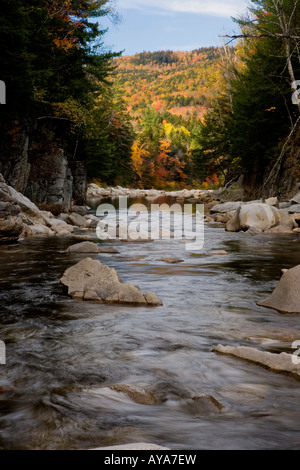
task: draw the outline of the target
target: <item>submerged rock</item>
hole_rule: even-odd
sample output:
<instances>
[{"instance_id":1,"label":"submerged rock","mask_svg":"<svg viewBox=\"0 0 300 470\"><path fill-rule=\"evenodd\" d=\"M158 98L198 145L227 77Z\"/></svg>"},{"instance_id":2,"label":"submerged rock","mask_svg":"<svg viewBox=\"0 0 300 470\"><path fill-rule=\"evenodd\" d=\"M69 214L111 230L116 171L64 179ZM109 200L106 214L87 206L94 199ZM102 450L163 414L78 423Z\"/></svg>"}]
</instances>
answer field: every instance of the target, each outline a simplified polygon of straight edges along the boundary
<instances>
[{"instance_id":1,"label":"submerged rock","mask_svg":"<svg viewBox=\"0 0 300 470\"><path fill-rule=\"evenodd\" d=\"M189 403L189 407L190 411L194 414L201 415L206 415L217 414L221 413L223 409L223 405L216 400L213 396L209 395L200 394L193 397L191 402Z\"/></svg>"},{"instance_id":2,"label":"submerged rock","mask_svg":"<svg viewBox=\"0 0 300 470\"><path fill-rule=\"evenodd\" d=\"M297 266L284 272L278 284L272 294L264 300L257 302L257 305L271 308L276 310L280 312L289 313L300 313L300 291L299 287L300 283L300 265Z\"/></svg>"},{"instance_id":3,"label":"submerged rock","mask_svg":"<svg viewBox=\"0 0 300 470\"><path fill-rule=\"evenodd\" d=\"M119 252L115 247L111 246L104 246L98 245L95 243L88 241L83 241L85 242L77 243L75 244L70 246L66 251L66 253L115 253L119 253Z\"/></svg>"},{"instance_id":4,"label":"submerged rock","mask_svg":"<svg viewBox=\"0 0 300 470\"><path fill-rule=\"evenodd\" d=\"M255 363L275 372L290 373L300 378L300 370L299 365L294 364L292 360L292 355L284 352L277 354L259 350L253 347L239 346L238 347L224 346L219 344L214 348L214 352L232 355L245 360Z\"/></svg>"},{"instance_id":5,"label":"submerged rock","mask_svg":"<svg viewBox=\"0 0 300 470\"><path fill-rule=\"evenodd\" d=\"M110 386L108 388L117 392L125 394L129 398L134 402L138 404L149 405L153 405L158 403L157 399L152 392L146 386L139 384L118 384Z\"/></svg>"},{"instance_id":6,"label":"submerged rock","mask_svg":"<svg viewBox=\"0 0 300 470\"><path fill-rule=\"evenodd\" d=\"M86 300L95 300L99 302L157 306L162 305L162 302L156 294L149 292L143 294L139 287L133 284L125 284L115 270L97 260L93 260L90 258L85 258L75 265L66 270L61 279L62 284L68 287L68 293L71 297Z\"/></svg>"},{"instance_id":7,"label":"submerged rock","mask_svg":"<svg viewBox=\"0 0 300 470\"><path fill-rule=\"evenodd\" d=\"M185 260L174 257L165 257L167 258L163 258L158 261L162 261L168 263L173 264L177 263L182 262Z\"/></svg>"}]
</instances>

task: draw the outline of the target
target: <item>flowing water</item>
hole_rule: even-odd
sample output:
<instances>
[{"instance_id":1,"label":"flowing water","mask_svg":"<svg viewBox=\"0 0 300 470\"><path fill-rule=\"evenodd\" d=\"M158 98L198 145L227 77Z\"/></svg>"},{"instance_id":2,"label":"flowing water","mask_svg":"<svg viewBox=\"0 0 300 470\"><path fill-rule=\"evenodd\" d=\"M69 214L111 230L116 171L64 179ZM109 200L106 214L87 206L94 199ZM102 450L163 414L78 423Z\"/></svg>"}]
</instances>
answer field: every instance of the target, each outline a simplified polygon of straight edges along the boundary
<instances>
[{"instance_id":1,"label":"flowing water","mask_svg":"<svg viewBox=\"0 0 300 470\"><path fill-rule=\"evenodd\" d=\"M125 282L138 284L144 292L148 290L155 292L163 301L163 307L117 306L74 300L67 296L59 280L65 269L80 260L83 255L68 255L64 250L76 241L69 238L31 238L14 245L0 247L1 264L0 287L1 314L0 339L6 346L6 365L0 365L0 449L84 449L135 442L151 442L173 449L300 449L300 382L290 376L271 372L259 366L237 358L212 352L216 344L248 345L272 352L291 351L292 340L300 339L299 316L283 315L273 310L256 306L256 302L269 294L278 282L281 268L290 268L300 263L300 239L295 236L253 236L242 233L227 233L221 224L211 223L205 225L205 245L199 252L188 252L181 240L159 240L143 243L114 242L121 254L100 254L91 256L116 269ZM123 394L114 392L107 387L118 384L141 384L158 398L153 405L135 403ZM203 414L193 406L192 397L200 394L211 395L223 405L223 413ZM170 264L159 261L165 256L174 256L184 259L182 263ZM213 250L227 250L227 255L208 255Z\"/></svg>"}]
</instances>

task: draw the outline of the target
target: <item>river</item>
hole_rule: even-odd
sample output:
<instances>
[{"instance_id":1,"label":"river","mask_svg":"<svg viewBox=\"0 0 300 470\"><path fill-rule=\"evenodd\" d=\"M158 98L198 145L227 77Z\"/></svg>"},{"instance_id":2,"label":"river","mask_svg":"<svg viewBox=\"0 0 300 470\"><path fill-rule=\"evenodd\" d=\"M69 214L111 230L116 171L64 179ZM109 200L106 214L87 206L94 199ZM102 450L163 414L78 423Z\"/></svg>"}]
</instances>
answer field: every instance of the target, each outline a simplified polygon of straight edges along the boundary
<instances>
[{"instance_id":1,"label":"river","mask_svg":"<svg viewBox=\"0 0 300 470\"><path fill-rule=\"evenodd\" d=\"M66 268L82 259L82 255L66 254L65 249L75 241L69 238L29 238L13 245L1 246L0 306L1 312L0 339L6 346L6 365L0 365L0 449L85 449L136 442L149 442L177 450L186 449L300 449L300 382L290 376L271 372L257 365L229 356L212 352L215 345L248 345L272 352L291 351L292 340L300 339L299 319L297 315L283 315L273 310L256 306L256 302L267 296L275 288L280 276L280 270L300 264L300 238L295 235L267 236L225 232L223 224L209 223L205 225L205 241L203 249L196 252L188 252L181 240L159 240L143 243L114 241L121 254L92 255L117 270L125 282L137 283L143 291L152 290L163 300L163 307L117 306L74 300L67 296L59 280ZM109 392L107 387L116 384L140 384L151 389L158 400L152 405L134 403L123 395ZM225 407L222 413L201 415L191 405L191 398L200 394L211 395ZM159 260L168 255L184 259L182 263L168 264ZM227 255L208 255L213 250L227 250Z\"/></svg>"}]
</instances>

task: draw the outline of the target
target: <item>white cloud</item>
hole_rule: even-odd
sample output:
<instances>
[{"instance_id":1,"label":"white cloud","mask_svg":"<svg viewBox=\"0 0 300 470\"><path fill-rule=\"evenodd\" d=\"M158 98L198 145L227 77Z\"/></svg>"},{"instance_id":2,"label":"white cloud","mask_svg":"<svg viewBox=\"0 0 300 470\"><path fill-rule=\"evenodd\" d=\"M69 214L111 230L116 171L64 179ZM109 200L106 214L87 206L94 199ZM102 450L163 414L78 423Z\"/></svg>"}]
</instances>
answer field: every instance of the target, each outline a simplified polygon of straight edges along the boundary
<instances>
[{"instance_id":1,"label":"white cloud","mask_svg":"<svg viewBox=\"0 0 300 470\"><path fill-rule=\"evenodd\" d=\"M247 4L246 0L171 0L117 0L116 4L117 8L147 10L166 12L166 11L173 12L191 13L198 14L205 14L222 17L226 17L237 16L246 11Z\"/></svg>"}]
</instances>

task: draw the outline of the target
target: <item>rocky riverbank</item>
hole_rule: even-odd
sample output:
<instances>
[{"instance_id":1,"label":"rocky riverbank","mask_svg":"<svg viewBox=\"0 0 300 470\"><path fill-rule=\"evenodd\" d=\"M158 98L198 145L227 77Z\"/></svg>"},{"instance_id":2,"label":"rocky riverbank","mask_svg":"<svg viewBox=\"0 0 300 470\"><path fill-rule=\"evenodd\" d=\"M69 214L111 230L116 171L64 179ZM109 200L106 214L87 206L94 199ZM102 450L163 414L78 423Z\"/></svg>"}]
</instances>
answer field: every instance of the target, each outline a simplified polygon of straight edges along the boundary
<instances>
[{"instance_id":1,"label":"rocky riverbank","mask_svg":"<svg viewBox=\"0 0 300 470\"><path fill-rule=\"evenodd\" d=\"M222 188L218 190L184 190L168 192L154 189L146 190L123 188L119 186L114 188L101 188L94 184L90 184L87 189L86 204L98 202L123 196L130 198L145 198L147 202L159 203L160 198L171 198L180 203L193 203L204 204L205 212L204 222L217 222L222 223L227 231L241 231L256 235L263 232L276 234L287 233L300 233L300 193L296 194L291 200L280 202L276 196L265 200L245 201L241 187ZM40 210L33 202L5 182L0 174L0 243L9 243L31 236L63 236L89 238L86 232L91 231L90 239L95 238L95 231L100 220L94 215L88 213L89 206L71 206L70 211L56 215L49 211ZM237 196L242 196L241 200Z\"/></svg>"}]
</instances>

